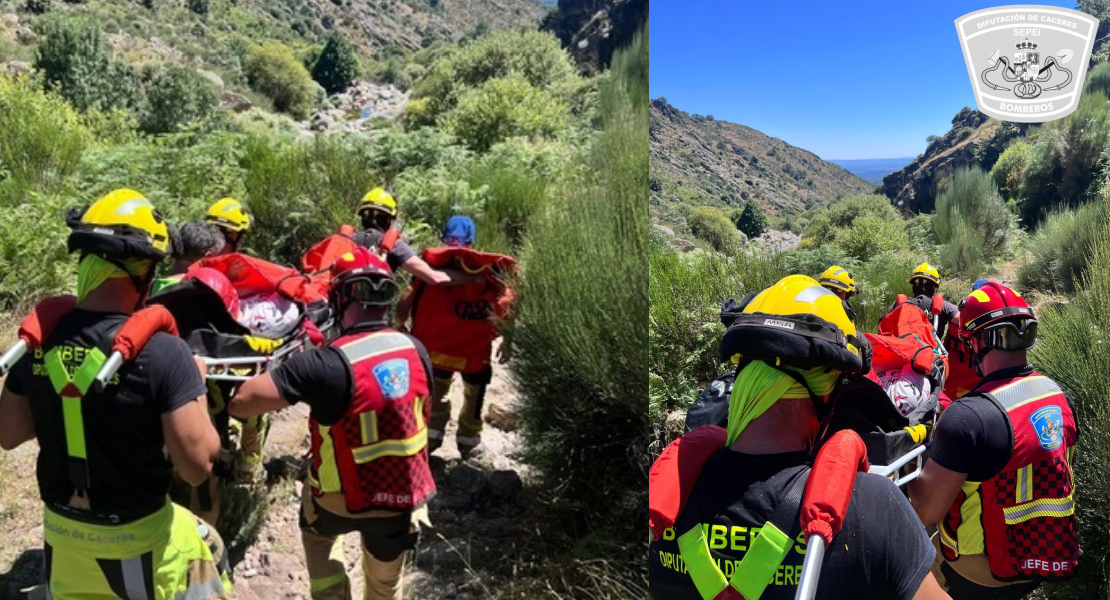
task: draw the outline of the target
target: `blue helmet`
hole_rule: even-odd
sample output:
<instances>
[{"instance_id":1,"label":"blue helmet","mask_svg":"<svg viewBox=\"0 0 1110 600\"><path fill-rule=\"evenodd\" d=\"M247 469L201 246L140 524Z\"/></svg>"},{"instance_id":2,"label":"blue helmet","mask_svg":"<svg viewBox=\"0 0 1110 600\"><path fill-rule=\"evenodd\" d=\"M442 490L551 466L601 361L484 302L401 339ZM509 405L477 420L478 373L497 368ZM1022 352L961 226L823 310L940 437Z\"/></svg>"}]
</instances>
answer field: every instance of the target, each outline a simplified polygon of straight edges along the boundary
<instances>
[{"instance_id":1,"label":"blue helmet","mask_svg":"<svg viewBox=\"0 0 1110 600\"><path fill-rule=\"evenodd\" d=\"M442 241L446 244L454 246L470 246L474 244L476 232L476 228L472 218L465 216L457 215L451 217L447 222L443 230Z\"/></svg>"}]
</instances>

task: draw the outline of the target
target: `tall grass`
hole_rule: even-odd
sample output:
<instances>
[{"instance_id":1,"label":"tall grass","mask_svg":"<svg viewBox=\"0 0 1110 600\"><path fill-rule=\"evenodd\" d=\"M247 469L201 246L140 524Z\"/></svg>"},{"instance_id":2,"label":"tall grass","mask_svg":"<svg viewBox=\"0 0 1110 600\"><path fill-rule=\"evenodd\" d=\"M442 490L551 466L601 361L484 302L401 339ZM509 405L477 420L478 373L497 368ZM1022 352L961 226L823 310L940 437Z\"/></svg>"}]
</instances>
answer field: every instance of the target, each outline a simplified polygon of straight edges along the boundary
<instances>
[{"instance_id":1,"label":"tall grass","mask_svg":"<svg viewBox=\"0 0 1110 600\"><path fill-rule=\"evenodd\" d=\"M1021 266L1019 273L1019 281L1022 287L1072 294L1086 269L1091 250L1091 242L1107 220L1106 208L1108 200L1104 198L1099 201L1090 203L1073 210L1062 209L1048 214L1029 241L1030 260Z\"/></svg>"},{"instance_id":2,"label":"tall grass","mask_svg":"<svg viewBox=\"0 0 1110 600\"><path fill-rule=\"evenodd\" d=\"M940 259L943 264L954 272L967 275L985 272L994 259L1006 253L1008 236L1016 227L1015 219L1000 196L991 175L980 170L971 168L958 171L952 182L937 198L933 224L938 243L942 244Z\"/></svg>"},{"instance_id":3,"label":"tall grass","mask_svg":"<svg viewBox=\"0 0 1110 600\"><path fill-rule=\"evenodd\" d=\"M93 140L76 112L57 94L42 91L30 78L13 79L0 73L0 201L5 201L4 187L12 194L17 189L33 189L39 192L55 191L65 178L76 171L83 152Z\"/></svg>"},{"instance_id":4,"label":"tall grass","mask_svg":"<svg viewBox=\"0 0 1110 600\"><path fill-rule=\"evenodd\" d=\"M511 367L519 386L523 437L527 460L539 468L556 502L552 525L565 529L580 545L589 539L608 547L636 544L641 540L646 485L648 430L644 369L647 362L647 258L648 254L647 34L639 34L629 49L618 54L601 94L603 128L584 157L586 173L560 183L555 200L539 210L527 234L523 253L524 271L518 284L519 300L512 337L517 356ZM628 574L629 578L643 580L646 569Z\"/></svg>"},{"instance_id":5,"label":"tall grass","mask_svg":"<svg viewBox=\"0 0 1110 600\"><path fill-rule=\"evenodd\" d=\"M1075 405L1079 442L1074 466L1076 505L1083 555L1078 576L1067 584L1049 587L1046 591L1049 599L1110 598L1110 565L1107 560L1110 555L1110 447L1104 433L1110 429L1110 405L1106 400L1106 390L1110 389L1110 313L1105 308L1110 305L1110 269L1091 268L1083 275L1075 300L1068 304L1039 307L1038 316L1040 323L1038 342L1030 354L1031 361L1041 372L1055 380L1068 391ZM1110 224L1103 222L1090 241L1090 265L1105 265L1110 259Z\"/></svg>"}]
</instances>

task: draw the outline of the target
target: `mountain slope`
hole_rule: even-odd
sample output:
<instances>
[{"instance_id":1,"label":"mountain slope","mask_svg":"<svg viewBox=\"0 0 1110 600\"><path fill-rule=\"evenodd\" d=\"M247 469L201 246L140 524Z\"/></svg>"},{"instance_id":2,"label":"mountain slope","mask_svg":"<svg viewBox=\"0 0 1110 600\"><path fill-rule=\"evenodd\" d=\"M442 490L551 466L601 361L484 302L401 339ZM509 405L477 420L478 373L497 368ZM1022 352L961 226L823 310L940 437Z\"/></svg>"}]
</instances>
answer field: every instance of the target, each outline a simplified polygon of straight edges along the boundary
<instances>
[{"instance_id":1,"label":"mountain slope","mask_svg":"<svg viewBox=\"0 0 1110 600\"><path fill-rule=\"evenodd\" d=\"M749 198L753 198L771 215L786 210L800 211L815 204L825 205L839 197L874 192L874 186L837 165L822 160L814 154L744 126L688 114L668 104L664 98L657 98L650 103L650 180L652 213L663 222L679 224L684 222L680 206L710 205L725 208L741 206Z\"/></svg>"}]
</instances>

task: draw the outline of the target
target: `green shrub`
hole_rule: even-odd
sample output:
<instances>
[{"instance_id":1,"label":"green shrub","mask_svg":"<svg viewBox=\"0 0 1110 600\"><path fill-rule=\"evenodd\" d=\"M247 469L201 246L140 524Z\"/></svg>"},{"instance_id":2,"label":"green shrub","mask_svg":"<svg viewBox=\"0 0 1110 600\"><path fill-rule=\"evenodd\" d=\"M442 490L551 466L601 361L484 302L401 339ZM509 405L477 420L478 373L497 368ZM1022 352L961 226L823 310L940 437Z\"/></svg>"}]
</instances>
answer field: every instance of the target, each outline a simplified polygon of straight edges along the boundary
<instances>
[{"instance_id":1,"label":"green shrub","mask_svg":"<svg viewBox=\"0 0 1110 600\"><path fill-rule=\"evenodd\" d=\"M898 294L910 295L912 291L908 278L914 267L922 261L918 255L902 251L880 255L851 271L857 284L858 295L851 300L858 314L854 322L858 331L875 332L879 321L888 311Z\"/></svg>"},{"instance_id":2,"label":"green shrub","mask_svg":"<svg viewBox=\"0 0 1110 600\"><path fill-rule=\"evenodd\" d=\"M520 390L520 415L526 458L538 467L559 501L573 510L571 523L586 524L599 542L609 546L632 544L639 550L646 504L648 425L644 402L647 397L647 340L648 234L647 37L645 32L614 60L612 77L606 82L602 110L604 127L584 157L582 177L567 180L552 202L545 205L530 227L522 257L527 267L518 283L518 303L511 335L517 354L511 366ZM645 567L627 575L637 580L647 578ZM600 527L615 533L597 535Z\"/></svg>"},{"instance_id":3,"label":"green shrub","mask_svg":"<svg viewBox=\"0 0 1110 600\"><path fill-rule=\"evenodd\" d=\"M1110 325L1110 269L1092 268L1086 270L1074 300L1067 304L1048 305L1036 308L1039 321L1038 342L1030 352L1030 362L1067 390L1074 404L1078 441L1074 467L1076 516L1084 554L1083 567L1072 581L1056 586L1045 586L1047 598L1107 598L1107 558L1110 554L1110 445L1106 444L1105 433L1110 427L1110 405L1106 401L1106 390L1110 388L1110 354L1107 350ZM1091 241L1089 265L1105 265L1110 259L1110 225L1104 221Z\"/></svg>"},{"instance_id":4,"label":"green shrub","mask_svg":"<svg viewBox=\"0 0 1110 600\"><path fill-rule=\"evenodd\" d=\"M990 174L999 190L1003 191L1008 198L1017 198L1021 186L1022 176L1025 166L1032 154L1033 146L1025 141L1018 141L1007 148L1001 155L991 170Z\"/></svg>"},{"instance_id":5,"label":"green shrub","mask_svg":"<svg viewBox=\"0 0 1110 600\"><path fill-rule=\"evenodd\" d=\"M570 116L565 103L542 90L534 87L524 78L517 74L504 78L490 79L466 93L459 99L458 106L446 116L442 124L445 130L466 142L469 147L480 152L487 150L495 143L516 136L551 138L566 127Z\"/></svg>"},{"instance_id":6,"label":"green shrub","mask_svg":"<svg viewBox=\"0 0 1110 600\"><path fill-rule=\"evenodd\" d=\"M740 242L740 235L732 222L716 207L700 206L692 209L687 219L687 224L694 236L706 241L717 251L731 254L737 250Z\"/></svg>"},{"instance_id":7,"label":"green shrub","mask_svg":"<svg viewBox=\"0 0 1110 600\"><path fill-rule=\"evenodd\" d=\"M847 254L861 261L865 261L882 253L908 248L908 238L904 227L901 221L885 219L872 215L863 215L854 219L851 224L845 227L837 228L835 236L835 244Z\"/></svg>"},{"instance_id":8,"label":"green shrub","mask_svg":"<svg viewBox=\"0 0 1110 600\"><path fill-rule=\"evenodd\" d=\"M309 73L289 48L279 42L272 41L251 48L244 65L244 71L252 88L271 99L276 110L287 113L297 118L306 118L313 104L313 82Z\"/></svg>"},{"instance_id":9,"label":"green shrub","mask_svg":"<svg viewBox=\"0 0 1110 600\"><path fill-rule=\"evenodd\" d=\"M358 77L361 69L358 56L352 44L340 33L333 33L317 59L312 70L312 77L318 83L330 94L340 93L346 90Z\"/></svg>"},{"instance_id":10,"label":"green shrub","mask_svg":"<svg viewBox=\"0 0 1110 600\"><path fill-rule=\"evenodd\" d=\"M1106 96L1110 97L1110 64L1104 62L1094 67L1087 75L1084 92L1099 92Z\"/></svg>"},{"instance_id":11,"label":"green shrub","mask_svg":"<svg viewBox=\"0 0 1110 600\"><path fill-rule=\"evenodd\" d=\"M0 74L0 151L0 186L41 191L56 189L65 178L77 170L83 151L93 141L77 114L60 96L40 90L28 78L14 79Z\"/></svg>"},{"instance_id":12,"label":"green shrub","mask_svg":"<svg viewBox=\"0 0 1110 600\"><path fill-rule=\"evenodd\" d=\"M959 274L972 275L984 272L986 266L1009 251L1008 244L1012 232L1017 229L1014 217L998 193L991 176L978 169L967 168L957 171L951 184L936 198L936 211L933 221L937 242L943 246L940 252L941 261Z\"/></svg>"},{"instance_id":13,"label":"green shrub","mask_svg":"<svg viewBox=\"0 0 1110 600\"><path fill-rule=\"evenodd\" d=\"M137 104L140 90L136 74L127 66L112 60L97 23L82 19L59 18L47 21L44 26L43 39L36 52L35 66L42 74L47 85L56 90L80 111L95 108L107 110L118 107L131 107Z\"/></svg>"},{"instance_id":14,"label":"green shrub","mask_svg":"<svg viewBox=\"0 0 1110 600\"><path fill-rule=\"evenodd\" d=\"M28 309L41 298L73 290L77 262L67 254L65 241L69 232L62 217L75 204L58 196L41 196L29 193L19 205L6 207L0 214L0 303L5 309L19 311Z\"/></svg>"},{"instance_id":15,"label":"green shrub","mask_svg":"<svg viewBox=\"0 0 1110 600\"><path fill-rule=\"evenodd\" d=\"M555 93L572 89L579 79L573 63L554 36L536 31L512 31L506 30L481 37L470 43L453 49L433 62L422 80L413 88L412 99L426 99L424 111L409 122L415 126L432 124L443 114L453 109L466 90L478 87L488 80L516 75L522 77L534 88Z\"/></svg>"},{"instance_id":16,"label":"green shrub","mask_svg":"<svg viewBox=\"0 0 1110 600\"><path fill-rule=\"evenodd\" d=\"M193 69L179 66L168 66L158 71L150 80L141 113L140 124L143 131L154 134L175 132L185 126L205 120L212 115L218 103L218 95L212 84Z\"/></svg>"},{"instance_id":17,"label":"green shrub","mask_svg":"<svg viewBox=\"0 0 1110 600\"><path fill-rule=\"evenodd\" d=\"M762 208L756 203L754 199L749 199L735 221L736 227L749 238L757 237L763 233L769 226L768 220Z\"/></svg>"},{"instance_id":18,"label":"green shrub","mask_svg":"<svg viewBox=\"0 0 1110 600\"><path fill-rule=\"evenodd\" d=\"M1075 293L1075 286L1084 274L1090 254L1090 243L1107 221L1105 198L1097 202L1093 202L1072 210L1055 211L1047 215L1029 241L1031 259L1019 270L1019 282L1023 288L1032 288L1069 294Z\"/></svg>"},{"instance_id":19,"label":"green shrub","mask_svg":"<svg viewBox=\"0 0 1110 600\"><path fill-rule=\"evenodd\" d=\"M812 238L815 245L832 243L836 237L838 229L851 227L858 218L865 216L874 216L883 220L900 222L901 216L884 195L867 195L850 197L836 201L826 209L817 209L812 215L808 226L803 233L803 238Z\"/></svg>"}]
</instances>

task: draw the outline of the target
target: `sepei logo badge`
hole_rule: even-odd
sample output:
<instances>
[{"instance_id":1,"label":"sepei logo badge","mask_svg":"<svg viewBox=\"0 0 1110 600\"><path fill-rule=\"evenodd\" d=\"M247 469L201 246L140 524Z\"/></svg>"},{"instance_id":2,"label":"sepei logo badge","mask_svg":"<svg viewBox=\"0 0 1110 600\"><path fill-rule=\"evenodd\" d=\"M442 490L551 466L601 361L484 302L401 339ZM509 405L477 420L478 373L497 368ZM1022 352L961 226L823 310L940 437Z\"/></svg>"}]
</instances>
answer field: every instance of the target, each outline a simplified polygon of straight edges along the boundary
<instances>
[{"instance_id":1,"label":"sepei logo badge","mask_svg":"<svg viewBox=\"0 0 1110 600\"><path fill-rule=\"evenodd\" d=\"M409 369L407 361L403 359L391 359L376 365L372 370L386 399L391 401L401 399L408 393L410 385Z\"/></svg>"},{"instance_id":2,"label":"sepei logo badge","mask_svg":"<svg viewBox=\"0 0 1110 600\"><path fill-rule=\"evenodd\" d=\"M772 319L766 319L763 325L776 327L794 330L794 323L788 321L784 321Z\"/></svg>"},{"instance_id":3,"label":"sepei logo badge","mask_svg":"<svg viewBox=\"0 0 1110 600\"><path fill-rule=\"evenodd\" d=\"M1063 422L1061 409L1055 405L1049 405L1035 411L1029 418L1037 434L1041 447L1046 450L1054 450L1060 447L1063 441Z\"/></svg>"},{"instance_id":4,"label":"sepei logo badge","mask_svg":"<svg viewBox=\"0 0 1110 600\"><path fill-rule=\"evenodd\" d=\"M1017 5L989 8L964 15L955 21L968 71L979 110L991 117L1012 122L1039 123L1063 118L1076 110L1083 87L1099 21L1085 13L1052 6Z\"/></svg>"}]
</instances>

